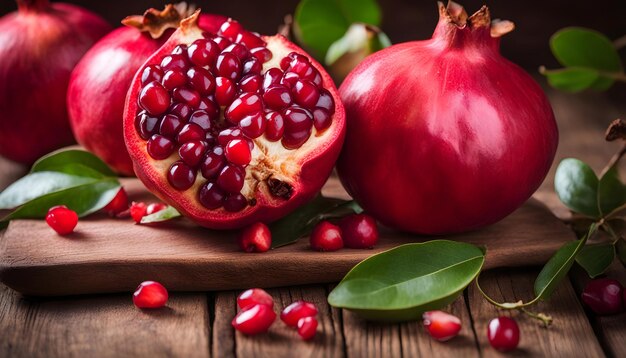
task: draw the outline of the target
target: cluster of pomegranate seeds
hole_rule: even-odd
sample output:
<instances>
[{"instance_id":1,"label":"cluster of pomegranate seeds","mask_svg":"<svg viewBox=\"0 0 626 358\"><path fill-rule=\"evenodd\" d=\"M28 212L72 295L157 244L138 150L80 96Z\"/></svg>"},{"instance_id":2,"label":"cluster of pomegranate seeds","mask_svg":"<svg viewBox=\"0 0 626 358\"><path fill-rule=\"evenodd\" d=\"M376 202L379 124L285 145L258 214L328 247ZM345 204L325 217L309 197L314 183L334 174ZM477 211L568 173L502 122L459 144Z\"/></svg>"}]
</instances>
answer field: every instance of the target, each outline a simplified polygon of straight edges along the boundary
<instances>
[{"instance_id":1,"label":"cluster of pomegranate seeds","mask_svg":"<svg viewBox=\"0 0 626 358\"><path fill-rule=\"evenodd\" d=\"M136 307L144 309L145 308L160 308L165 306L169 297L167 289L160 283L153 281L143 281L137 288L133 295L133 302Z\"/></svg>"},{"instance_id":2,"label":"cluster of pomegranate seeds","mask_svg":"<svg viewBox=\"0 0 626 358\"><path fill-rule=\"evenodd\" d=\"M163 203L155 203L147 204L143 202L132 202L130 209L130 215L136 223L140 223L143 217L147 215L150 215L165 209L167 205Z\"/></svg>"},{"instance_id":3,"label":"cluster of pomegranate seeds","mask_svg":"<svg viewBox=\"0 0 626 358\"><path fill-rule=\"evenodd\" d=\"M48 225L60 235L67 235L73 232L78 222L78 217L77 213L63 205L51 207L45 218Z\"/></svg>"},{"instance_id":4,"label":"cluster of pomegranate seeds","mask_svg":"<svg viewBox=\"0 0 626 358\"><path fill-rule=\"evenodd\" d=\"M166 160L178 155L167 171L168 183L177 190L182 191L192 188L200 176L202 181L197 190L200 203L208 209L222 208L230 212L238 212L255 203L254 199L247 200L241 193L245 183L246 168L252 161L256 138L262 137L271 142L281 141L283 147L288 150L300 148L311 136L314 128L319 132L329 128L335 108L334 98L323 86L322 77L306 56L293 52L280 60L280 67L263 68L273 55L259 35L245 30L237 21L227 20L214 37L208 34L189 45L178 45L156 65L149 65L142 72L142 87L138 99L139 109L135 122L137 132L147 143L147 152L154 160ZM290 197L291 191L278 190L274 195Z\"/></svg>"}]
</instances>

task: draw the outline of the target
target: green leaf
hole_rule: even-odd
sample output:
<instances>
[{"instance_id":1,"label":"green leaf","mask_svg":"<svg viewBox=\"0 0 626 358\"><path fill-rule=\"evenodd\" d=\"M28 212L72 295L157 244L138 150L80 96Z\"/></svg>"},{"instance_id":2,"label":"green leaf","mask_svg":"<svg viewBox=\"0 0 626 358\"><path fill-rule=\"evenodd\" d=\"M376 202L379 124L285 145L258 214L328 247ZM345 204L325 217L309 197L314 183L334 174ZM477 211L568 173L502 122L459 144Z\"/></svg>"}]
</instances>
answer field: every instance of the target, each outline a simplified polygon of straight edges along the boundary
<instances>
[{"instance_id":1,"label":"green leaf","mask_svg":"<svg viewBox=\"0 0 626 358\"><path fill-rule=\"evenodd\" d=\"M325 65L332 65L341 58L347 55L352 55L360 60L368 55L387 47L391 45L389 38L382 32L376 28L360 23L356 23L351 25L344 35L330 46L326 54L325 61ZM354 66L359 63L354 63Z\"/></svg>"},{"instance_id":2,"label":"green leaf","mask_svg":"<svg viewBox=\"0 0 626 358\"><path fill-rule=\"evenodd\" d=\"M153 214L144 216L141 220L140 224L150 224L163 222L168 221L183 216L173 207L168 205L168 207Z\"/></svg>"},{"instance_id":3,"label":"green leaf","mask_svg":"<svg viewBox=\"0 0 626 358\"><path fill-rule=\"evenodd\" d=\"M319 59L324 59L328 48L345 34L351 24L358 22L378 26L381 20L381 11L375 0L302 0L296 10L294 20L294 32L299 42L309 49Z\"/></svg>"},{"instance_id":4,"label":"green leaf","mask_svg":"<svg viewBox=\"0 0 626 358\"><path fill-rule=\"evenodd\" d=\"M605 216L612 212L626 203L626 185L624 185L620 179L617 166L612 166L601 178L598 185L598 201L601 214Z\"/></svg>"},{"instance_id":5,"label":"green leaf","mask_svg":"<svg viewBox=\"0 0 626 358\"><path fill-rule=\"evenodd\" d=\"M622 67L621 60L618 53L610 39L609 39L601 33L590 29L575 27L568 27L558 31L550 38L550 46L554 55L561 64L566 67L584 67L609 72L622 72Z\"/></svg>"},{"instance_id":6,"label":"green leaf","mask_svg":"<svg viewBox=\"0 0 626 358\"><path fill-rule=\"evenodd\" d=\"M327 198L319 195L308 203L299 208L287 216L271 224L270 229L272 233L272 248L275 248L293 243L299 239L308 235L319 221L343 216L355 212L359 213L363 210L353 201L349 201L333 198Z\"/></svg>"},{"instance_id":7,"label":"green leaf","mask_svg":"<svg viewBox=\"0 0 626 358\"><path fill-rule=\"evenodd\" d=\"M37 160L33 166L30 172L52 171L61 172L69 174L84 174L81 176L87 176L87 173L92 173L95 171L109 177L116 177L116 174L101 160L90 152L74 149L66 150L62 149L51 153ZM84 169L85 173L77 172L77 169L88 168L93 170Z\"/></svg>"},{"instance_id":8,"label":"green leaf","mask_svg":"<svg viewBox=\"0 0 626 358\"><path fill-rule=\"evenodd\" d=\"M605 272L612 263L615 257L615 246L611 243L604 243L602 244L588 245L582 248L576 257L576 262L585 269L585 270L591 278L595 278Z\"/></svg>"},{"instance_id":9,"label":"green leaf","mask_svg":"<svg viewBox=\"0 0 626 358\"><path fill-rule=\"evenodd\" d=\"M599 71L586 68L574 67L555 70L546 70L544 67L540 68L540 72L547 77L549 84L553 87L564 91L573 92L579 92L593 87L600 77Z\"/></svg>"},{"instance_id":10,"label":"green leaf","mask_svg":"<svg viewBox=\"0 0 626 358\"><path fill-rule=\"evenodd\" d=\"M616 245L617 256L620 261L623 265L626 265L626 242L623 238L619 238L621 239L617 240Z\"/></svg>"},{"instance_id":11,"label":"green leaf","mask_svg":"<svg viewBox=\"0 0 626 358\"><path fill-rule=\"evenodd\" d=\"M550 297L558 285L567 274L575 261L576 257L589 237L596 231L596 224L592 224L586 236L582 239L569 242L562 246L555 254L545 265L539 274L535 281L534 288L534 292L536 296L536 300L544 300Z\"/></svg>"},{"instance_id":12,"label":"green leaf","mask_svg":"<svg viewBox=\"0 0 626 358\"><path fill-rule=\"evenodd\" d=\"M479 273L484 262L484 252L479 248L470 244L445 240L435 240L423 243L406 244L368 258L355 266L329 295L328 300L330 305L351 310L367 319L381 321L404 321L418 319L424 311L442 308L454 301Z\"/></svg>"},{"instance_id":13,"label":"green leaf","mask_svg":"<svg viewBox=\"0 0 626 358\"><path fill-rule=\"evenodd\" d=\"M568 158L561 161L556 171L555 178L555 190L560 199L567 207L576 212L587 215L597 219L600 215L598 208L597 200L598 178L590 167L582 161L572 158Z\"/></svg>"}]
</instances>

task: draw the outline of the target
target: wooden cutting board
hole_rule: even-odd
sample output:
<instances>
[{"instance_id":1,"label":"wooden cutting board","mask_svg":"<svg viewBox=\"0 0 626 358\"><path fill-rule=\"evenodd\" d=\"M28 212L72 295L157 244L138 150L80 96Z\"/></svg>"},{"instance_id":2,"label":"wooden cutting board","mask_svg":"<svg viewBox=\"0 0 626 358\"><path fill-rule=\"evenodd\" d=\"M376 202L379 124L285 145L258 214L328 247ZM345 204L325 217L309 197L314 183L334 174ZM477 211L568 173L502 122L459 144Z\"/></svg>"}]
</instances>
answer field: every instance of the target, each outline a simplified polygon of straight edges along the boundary
<instances>
[{"instance_id":1,"label":"wooden cutting board","mask_svg":"<svg viewBox=\"0 0 626 358\"><path fill-rule=\"evenodd\" d=\"M185 220L162 227L137 226L129 219L112 219L100 214L80 221L74 234L64 237L56 235L43 220L18 220L11 222L0 242L0 282L24 294L48 296L131 291L143 280L157 280L173 291L208 291L337 282L357 263L374 254L404 243L426 241L434 238L400 233L382 227L379 245L373 250L344 249L336 252L321 253L310 250L307 239L261 254L251 254L240 252L234 242L235 233L200 228ZM486 268L542 265L564 242L574 239L573 233L557 219L538 201L530 199L525 205L500 222L478 231L438 238L467 242L487 247ZM156 201L135 178L123 182L132 200ZM348 197L336 178L331 178L323 189L326 196Z\"/></svg>"}]
</instances>

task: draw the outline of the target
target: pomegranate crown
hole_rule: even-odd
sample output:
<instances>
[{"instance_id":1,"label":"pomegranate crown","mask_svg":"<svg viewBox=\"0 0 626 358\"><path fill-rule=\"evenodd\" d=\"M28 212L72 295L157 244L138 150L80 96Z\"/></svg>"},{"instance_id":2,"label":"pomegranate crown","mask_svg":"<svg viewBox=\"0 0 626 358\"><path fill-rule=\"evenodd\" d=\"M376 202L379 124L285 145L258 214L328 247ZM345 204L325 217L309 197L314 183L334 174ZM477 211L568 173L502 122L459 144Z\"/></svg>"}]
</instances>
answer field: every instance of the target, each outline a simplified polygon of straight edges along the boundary
<instances>
[{"instance_id":1,"label":"pomegranate crown","mask_svg":"<svg viewBox=\"0 0 626 358\"><path fill-rule=\"evenodd\" d=\"M196 7L185 2L181 2L176 4L169 4L162 10L151 8L145 11L143 15L132 15L127 17L121 21L123 25L136 28L140 31L149 33L153 39L157 39L161 37L167 29L174 28L178 28L182 21L190 16L196 11Z\"/></svg>"},{"instance_id":2,"label":"pomegranate crown","mask_svg":"<svg viewBox=\"0 0 626 358\"><path fill-rule=\"evenodd\" d=\"M484 5L477 11L469 17L463 6L453 1L448 1L447 7L443 2L439 1L438 4L440 16L440 21L445 21L459 28L464 28L475 29L479 28L490 27L490 31L491 37L498 38L514 30L515 26L513 22L506 20L495 19L492 21L488 7Z\"/></svg>"}]
</instances>

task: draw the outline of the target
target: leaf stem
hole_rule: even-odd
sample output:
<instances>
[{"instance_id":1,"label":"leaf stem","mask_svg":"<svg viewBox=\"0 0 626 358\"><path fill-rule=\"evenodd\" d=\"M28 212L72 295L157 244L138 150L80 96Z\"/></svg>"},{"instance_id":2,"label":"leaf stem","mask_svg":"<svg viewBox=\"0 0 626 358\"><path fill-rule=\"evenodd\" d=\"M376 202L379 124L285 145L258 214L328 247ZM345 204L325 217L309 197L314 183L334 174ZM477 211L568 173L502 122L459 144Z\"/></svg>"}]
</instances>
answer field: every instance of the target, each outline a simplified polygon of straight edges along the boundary
<instances>
[{"instance_id":1,"label":"leaf stem","mask_svg":"<svg viewBox=\"0 0 626 358\"><path fill-rule=\"evenodd\" d=\"M553 318L550 316L543 313L536 313L529 311L524 308L519 308L520 311L524 313L530 317L541 321L546 328L550 326L553 322Z\"/></svg>"},{"instance_id":2,"label":"leaf stem","mask_svg":"<svg viewBox=\"0 0 626 358\"><path fill-rule=\"evenodd\" d=\"M600 175L600 177L604 176L613 166L617 164L626 153L626 143L624 143L618 152L612 156L612 157L607 164L603 169Z\"/></svg>"}]
</instances>

